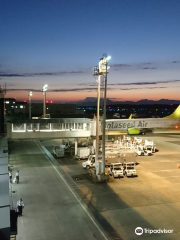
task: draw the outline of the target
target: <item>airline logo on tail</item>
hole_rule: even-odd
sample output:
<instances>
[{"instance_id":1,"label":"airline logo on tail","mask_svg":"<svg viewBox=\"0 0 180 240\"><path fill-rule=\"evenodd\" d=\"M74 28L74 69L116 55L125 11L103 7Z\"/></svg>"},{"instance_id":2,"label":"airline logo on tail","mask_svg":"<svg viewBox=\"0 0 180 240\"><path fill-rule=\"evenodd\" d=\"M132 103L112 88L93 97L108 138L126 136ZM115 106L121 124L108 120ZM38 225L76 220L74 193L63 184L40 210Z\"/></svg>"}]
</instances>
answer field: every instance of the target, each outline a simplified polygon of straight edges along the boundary
<instances>
[{"instance_id":1,"label":"airline logo on tail","mask_svg":"<svg viewBox=\"0 0 180 240\"><path fill-rule=\"evenodd\" d=\"M170 115L163 118L174 118L175 119L180 118L180 104L175 111Z\"/></svg>"}]
</instances>

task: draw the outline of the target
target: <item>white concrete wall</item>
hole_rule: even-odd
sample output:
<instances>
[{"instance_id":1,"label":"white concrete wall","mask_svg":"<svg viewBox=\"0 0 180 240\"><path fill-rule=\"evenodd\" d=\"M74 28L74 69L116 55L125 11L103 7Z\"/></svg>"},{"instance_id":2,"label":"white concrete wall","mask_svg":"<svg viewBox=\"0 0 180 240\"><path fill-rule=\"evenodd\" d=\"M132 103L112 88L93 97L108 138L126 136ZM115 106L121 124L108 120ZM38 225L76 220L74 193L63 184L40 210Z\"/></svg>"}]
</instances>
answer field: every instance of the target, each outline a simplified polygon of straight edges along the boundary
<instances>
[{"instance_id":1,"label":"white concrete wall","mask_svg":"<svg viewBox=\"0 0 180 240\"><path fill-rule=\"evenodd\" d=\"M7 238L10 234L10 208L9 189L9 181L8 162L8 153L4 153L5 150L7 150L7 139L1 138L0 141L0 232L4 232L4 233Z\"/></svg>"}]
</instances>

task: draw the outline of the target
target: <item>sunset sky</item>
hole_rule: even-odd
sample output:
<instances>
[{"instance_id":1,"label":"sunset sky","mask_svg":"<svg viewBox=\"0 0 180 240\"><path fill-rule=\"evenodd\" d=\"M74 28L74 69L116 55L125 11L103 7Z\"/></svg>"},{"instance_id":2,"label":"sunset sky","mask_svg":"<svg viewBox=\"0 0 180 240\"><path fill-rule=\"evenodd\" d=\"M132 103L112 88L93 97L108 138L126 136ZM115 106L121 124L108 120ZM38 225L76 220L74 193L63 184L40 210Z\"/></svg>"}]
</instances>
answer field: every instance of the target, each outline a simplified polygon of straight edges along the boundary
<instances>
[{"instance_id":1,"label":"sunset sky","mask_svg":"<svg viewBox=\"0 0 180 240\"><path fill-rule=\"evenodd\" d=\"M97 97L97 83L93 75L92 68L97 65L104 52L111 56L108 78L107 98L116 101L137 101L141 99L159 100L163 98L167 99L180 100L180 1L176 0L64 0L0 0L0 82L1 88L6 83L7 90L6 98L15 98L19 100L28 100L29 91L33 91L32 101L43 99L42 88L44 84L48 84L47 100L51 100L62 103L82 100L88 97Z\"/></svg>"}]
</instances>

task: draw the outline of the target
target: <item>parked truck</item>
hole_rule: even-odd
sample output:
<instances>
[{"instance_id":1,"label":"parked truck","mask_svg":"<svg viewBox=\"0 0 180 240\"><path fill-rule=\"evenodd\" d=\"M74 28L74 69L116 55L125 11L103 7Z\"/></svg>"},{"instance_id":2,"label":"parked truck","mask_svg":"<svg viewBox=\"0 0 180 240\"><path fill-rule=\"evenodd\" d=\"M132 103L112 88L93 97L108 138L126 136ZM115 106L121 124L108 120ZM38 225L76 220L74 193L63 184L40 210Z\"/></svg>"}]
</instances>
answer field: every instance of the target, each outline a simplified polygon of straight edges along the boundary
<instances>
[{"instance_id":1,"label":"parked truck","mask_svg":"<svg viewBox=\"0 0 180 240\"><path fill-rule=\"evenodd\" d=\"M119 164L121 160L120 155L120 151L106 151L105 154L105 165L107 165L111 163L118 163L119 161Z\"/></svg>"},{"instance_id":2,"label":"parked truck","mask_svg":"<svg viewBox=\"0 0 180 240\"><path fill-rule=\"evenodd\" d=\"M64 157L64 147L61 145L54 145L52 150L52 154L56 156L57 157Z\"/></svg>"},{"instance_id":3,"label":"parked truck","mask_svg":"<svg viewBox=\"0 0 180 240\"><path fill-rule=\"evenodd\" d=\"M90 148L86 147L81 147L77 149L77 156L76 154L75 158L80 160L81 159L88 159L88 158L90 154Z\"/></svg>"},{"instance_id":4,"label":"parked truck","mask_svg":"<svg viewBox=\"0 0 180 240\"><path fill-rule=\"evenodd\" d=\"M136 151L130 150L122 150L118 151L106 151L105 154L105 164L112 163L121 163L119 162L123 163L125 161L129 161L127 162L133 161L131 162L136 162L137 153L134 152Z\"/></svg>"}]
</instances>

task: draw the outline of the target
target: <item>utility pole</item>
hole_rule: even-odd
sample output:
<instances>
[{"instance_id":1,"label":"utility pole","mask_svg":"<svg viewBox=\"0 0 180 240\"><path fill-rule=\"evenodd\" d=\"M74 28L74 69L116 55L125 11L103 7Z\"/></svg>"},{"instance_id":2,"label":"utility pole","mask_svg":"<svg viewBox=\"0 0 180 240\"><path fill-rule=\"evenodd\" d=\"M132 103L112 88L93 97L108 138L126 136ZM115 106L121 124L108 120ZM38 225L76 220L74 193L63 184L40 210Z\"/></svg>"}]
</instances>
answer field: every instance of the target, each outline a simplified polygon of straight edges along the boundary
<instances>
[{"instance_id":1,"label":"utility pole","mask_svg":"<svg viewBox=\"0 0 180 240\"><path fill-rule=\"evenodd\" d=\"M96 171L96 175L98 175L100 171L99 155L99 113L100 97L100 86L101 76L98 76L98 81L97 79L98 87L97 102L97 111L96 126L96 157L95 155L96 169L97 169Z\"/></svg>"},{"instance_id":2,"label":"utility pole","mask_svg":"<svg viewBox=\"0 0 180 240\"><path fill-rule=\"evenodd\" d=\"M29 119L31 119L31 101L32 91L30 91L29 94Z\"/></svg>"},{"instance_id":3,"label":"utility pole","mask_svg":"<svg viewBox=\"0 0 180 240\"><path fill-rule=\"evenodd\" d=\"M96 164L98 167L98 171L96 171L96 175L100 173L102 174L98 176L100 181L104 181L105 179L105 148L106 130L106 101L107 83L107 71L109 67L108 66L108 60L112 57L107 57L107 55L104 55L100 60L98 67L94 68L94 75L98 76L98 90L97 109L96 130ZM100 164L98 160L99 141L99 112L100 94L100 80L101 76L104 76L104 108L102 124L102 156L101 169L99 169Z\"/></svg>"},{"instance_id":4,"label":"utility pole","mask_svg":"<svg viewBox=\"0 0 180 240\"><path fill-rule=\"evenodd\" d=\"M96 80L98 84L97 99L97 106L96 123L96 149L95 160L96 176L99 177L100 169L99 160L98 158L99 154L98 156L99 150L99 113L100 97L100 90L101 76L99 74L99 70L98 66L97 66L93 68L93 76L98 78L96 79L98 80Z\"/></svg>"},{"instance_id":5,"label":"utility pole","mask_svg":"<svg viewBox=\"0 0 180 240\"><path fill-rule=\"evenodd\" d=\"M44 96L43 105L43 118L46 118L46 93L48 85L46 83L43 87L43 90L42 91Z\"/></svg>"},{"instance_id":6,"label":"utility pole","mask_svg":"<svg viewBox=\"0 0 180 240\"><path fill-rule=\"evenodd\" d=\"M108 64L108 60L112 58L109 55L108 58L106 54L100 59L99 66L99 74L104 76L104 103L103 112L102 129L102 158L101 173L105 175L105 148L106 132L106 104L107 88L107 70L109 69Z\"/></svg>"}]
</instances>

